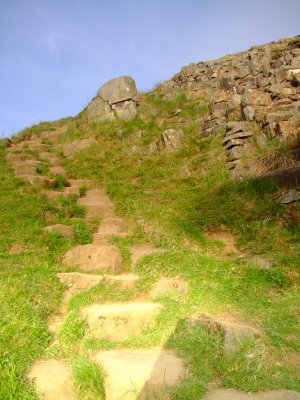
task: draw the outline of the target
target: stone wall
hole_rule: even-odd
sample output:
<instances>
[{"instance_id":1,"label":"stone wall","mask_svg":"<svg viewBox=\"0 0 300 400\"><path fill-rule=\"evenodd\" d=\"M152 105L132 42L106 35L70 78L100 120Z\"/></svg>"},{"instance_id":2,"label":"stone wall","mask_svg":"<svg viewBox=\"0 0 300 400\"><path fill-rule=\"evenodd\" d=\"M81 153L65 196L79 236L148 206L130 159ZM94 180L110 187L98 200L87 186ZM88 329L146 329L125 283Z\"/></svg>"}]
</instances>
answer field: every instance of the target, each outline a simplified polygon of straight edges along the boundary
<instances>
[{"instance_id":1,"label":"stone wall","mask_svg":"<svg viewBox=\"0 0 300 400\"><path fill-rule=\"evenodd\" d=\"M228 158L229 168L233 170L239 169L240 159L245 150L251 151L251 138L255 133L258 139L262 144L265 140L276 138L280 141L286 142L293 148L300 146L300 36L290 39L284 39L261 46L255 46L247 51L225 56L216 60L196 63L184 67L171 80L163 82L161 89L165 98L171 98L183 91L190 97L208 99L211 105L210 116L203 121L201 137L211 136L221 126L225 126L226 132L223 142Z\"/></svg>"}]
</instances>

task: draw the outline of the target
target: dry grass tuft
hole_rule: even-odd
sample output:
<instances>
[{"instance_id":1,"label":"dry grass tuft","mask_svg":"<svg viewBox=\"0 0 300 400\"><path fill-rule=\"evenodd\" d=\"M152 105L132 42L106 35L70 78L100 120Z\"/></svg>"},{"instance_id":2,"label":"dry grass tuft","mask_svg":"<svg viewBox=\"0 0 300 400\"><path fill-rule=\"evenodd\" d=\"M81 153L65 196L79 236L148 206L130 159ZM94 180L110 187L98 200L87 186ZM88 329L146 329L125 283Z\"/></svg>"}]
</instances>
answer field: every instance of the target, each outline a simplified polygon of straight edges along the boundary
<instances>
[{"instance_id":1,"label":"dry grass tuft","mask_svg":"<svg viewBox=\"0 0 300 400\"><path fill-rule=\"evenodd\" d=\"M257 159L257 162L254 171L255 176L259 176L271 172L278 170L290 168L298 166L298 161L292 154L287 152L283 152L277 149L272 149L271 151Z\"/></svg>"}]
</instances>

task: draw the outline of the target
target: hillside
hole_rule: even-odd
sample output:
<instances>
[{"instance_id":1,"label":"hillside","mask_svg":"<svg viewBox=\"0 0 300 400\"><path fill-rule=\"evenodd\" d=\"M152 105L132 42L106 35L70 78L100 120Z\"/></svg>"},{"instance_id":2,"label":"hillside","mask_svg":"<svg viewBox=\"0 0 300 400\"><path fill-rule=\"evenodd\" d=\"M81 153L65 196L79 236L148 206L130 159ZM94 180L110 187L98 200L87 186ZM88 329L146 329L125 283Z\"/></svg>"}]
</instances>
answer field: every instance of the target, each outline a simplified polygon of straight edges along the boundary
<instances>
[{"instance_id":1,"label":"hillside","mask_svg":"<svg viewBox=\"0 0 300 400\"><path fill-rule=\"evenodd\" d=\"M1 284L0 398L4 400L138 399L207 400L245 399L250 400L300 400L300 280L300 206L299 161L300 101L299 97L300 43L297 37L258 47L217 60L190 65L148 93L137 93L133 78L121 77L107 82L79 115L52 122L44 122L26 129L9 140L2 141L0 150Z\"/></svg>"}]
</instances>

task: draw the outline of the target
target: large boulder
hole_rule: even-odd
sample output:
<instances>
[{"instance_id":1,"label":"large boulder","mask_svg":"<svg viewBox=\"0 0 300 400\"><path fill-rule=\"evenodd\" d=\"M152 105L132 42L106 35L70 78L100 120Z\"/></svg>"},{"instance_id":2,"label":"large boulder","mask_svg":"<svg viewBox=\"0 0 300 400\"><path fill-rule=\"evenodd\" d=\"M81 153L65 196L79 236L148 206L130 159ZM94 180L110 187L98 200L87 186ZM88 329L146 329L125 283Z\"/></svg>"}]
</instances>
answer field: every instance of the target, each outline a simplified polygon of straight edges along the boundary
<instances>
[{"instance_id":1,"label":"large boulder","mask_svg":"<svg viewBox=\"0 0 300 400\"><path fill-rule=\"evenodd\" d=\"M98 95L90 102L86 110L86 113L88 120L98 121L101 120L113 120L115 117L114 113L109 104L101 99Z\"/></svg>"},{"instance_id":2,"label":"large boulder","mask_svg":"<svg viewBox=\"0 0 300 400\"><path fill-rule=\"evenodd\" d=\"M91 101L86 110L86 115L89 121L112 120L117 117L124 120L131 120L137 117L138 111L137 107L138 103L138 94L134 79L128 76L122 76L113 79L104 84L98 91L97 96Z\"/></svg>"},{"instance_id":3,"label":"large boulder","mask_svg":"<svg viewBox=\"0 0 300 400\"><path fill-rule=\"evenodd\" d=\"M138 95L136 87L135 82L132 77L126 76L120 76L122 77L115 78L102 85L98 91L98 95L102 100L107 101L110 105L113 104L126 101L127 100L131 100L138 101Z\"/></svg>"}]
</instances>

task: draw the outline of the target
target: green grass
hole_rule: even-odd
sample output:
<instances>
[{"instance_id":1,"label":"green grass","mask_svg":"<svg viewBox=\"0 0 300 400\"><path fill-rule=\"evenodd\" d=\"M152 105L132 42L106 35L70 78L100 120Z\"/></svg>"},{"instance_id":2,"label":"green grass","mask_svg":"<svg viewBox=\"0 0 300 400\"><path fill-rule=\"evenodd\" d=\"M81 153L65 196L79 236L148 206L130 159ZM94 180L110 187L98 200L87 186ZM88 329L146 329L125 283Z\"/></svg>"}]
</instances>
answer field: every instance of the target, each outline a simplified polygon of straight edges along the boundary
<instances>
[{"instance_id":1,"label":"green grass","mask_svg":"<svg viewBox=\"0 0 300 400\"><path fill-rule=\"evenodd\" d=\"M66 315L58 333L58 342L48 347L50 338L46 328L47 317L57 311L63 290L54 274L61 269L60 260L63 253L76 244L88 243L99 221L82 222L83 209L76 204L77 196L62 197L55 203L49 204L32 189L11 175L11 171L3 164L3 178L0 185L0 212L4 219L0 244L4 255L0 260L2 279L6 301L4 316L7 322L2 335L5 366L1 372L10 383L9 389L3 386L0 399L34 398L33 391L24 378L28 365L40 356L65 358L72 362L78 398L103 398L103 377L98 367L87 359L90 352L122 348L147 348L158 345L172 350L186 361L191 375L172 391L172 399L200 399L210 382L219 382L221 386L256 392L261 390L283 388L300 391L299 376L300 331L299 296L300 252L299 203L288 207L276 203L278 189L269 182L234 181L225 167L226 158L221 143L223 133L221 129L209 138L200 139L200 121L209 108L201 101L187 99L183 94L172 100L162 99L157 91L142 95L139 118L132 121L107 121L88 124L83 113L68 122L69 128L61 140L66 143L81 138L94 137L97 143L80 151L71 159L63 159L70 177L93 179L105 188L115 203L116 214L123 217L130 228L131 237L110 240L120 248L124 261L124 272L136 272L142 278L134 289L120 290L119 286L103 283L69 299ZM130 336L123 344L93 337L79 314L82 307L95 303L101 304L149 299L150 290L161 276L180 277L188 282L188 293L168 292L152 300L162 304L162 311L138 336ZM246 342L232 360L223 355L223 332L209 332L204 326L188 327L186 317L200 314L233 319L259 328L263 334L260 339ZM183 128L185 144L173 154L162 150L150 155L147 151L149 144L160 140L163 130L169 128ZM207 240L206 231L232 233L236 239L236 244L244 258L223 254L222 244ZM129 246L139 244L150 244L166 249L165 253L148 256L139 261L134 271L130 267ZM75 241L67 240L58 235L41 234L42 227L55 223L65 223L75 227ZM247 261L247 254L262 254L273 260L273 268L261 270ZM10 256L7 249L16 242L24 246L24 253ZM133 144L144 150L140 154L127 152ZM18 338L12 342L12 334L16 329ZM135 134L141 130L145 131L143 135ZM22 221L19 227L14 221ZM13 349L8 355L6 348Z\"/></svg>"}]
</instances>

